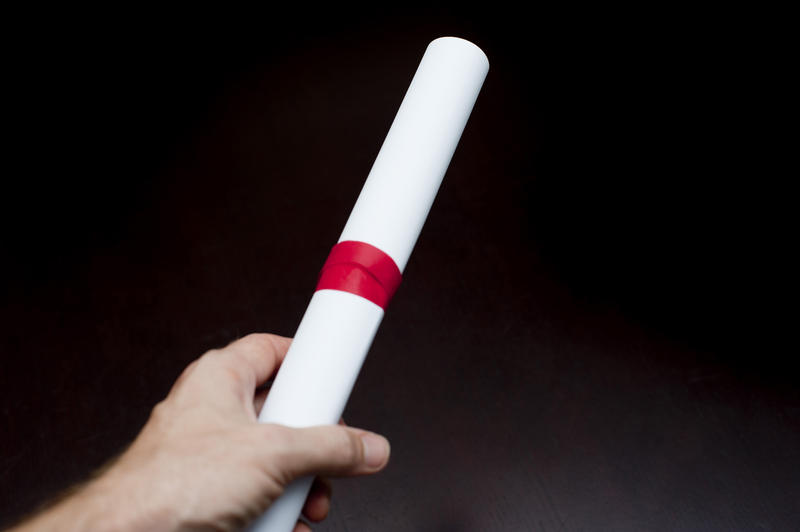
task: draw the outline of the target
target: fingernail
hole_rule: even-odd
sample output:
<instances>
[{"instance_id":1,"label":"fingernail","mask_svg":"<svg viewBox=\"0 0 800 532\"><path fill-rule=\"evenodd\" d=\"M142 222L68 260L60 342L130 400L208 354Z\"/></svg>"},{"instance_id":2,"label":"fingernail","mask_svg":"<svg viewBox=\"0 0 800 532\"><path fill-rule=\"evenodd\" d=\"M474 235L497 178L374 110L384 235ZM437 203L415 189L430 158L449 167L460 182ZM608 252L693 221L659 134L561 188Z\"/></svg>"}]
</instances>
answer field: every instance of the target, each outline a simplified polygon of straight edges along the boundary
<instances>
[{"instance_id":1,"label":"fingernail","mask_svg":"<svg viewBox=\"0 0 800 532\"><path fill-rule=\"evenodd\" d=\"M364 457L366 465L371 468L377 468L383 465L388 459L390 449L388 441L384 437L371 433L367 433L361 436L364 449Z\"/></svg>"}]
</instances>

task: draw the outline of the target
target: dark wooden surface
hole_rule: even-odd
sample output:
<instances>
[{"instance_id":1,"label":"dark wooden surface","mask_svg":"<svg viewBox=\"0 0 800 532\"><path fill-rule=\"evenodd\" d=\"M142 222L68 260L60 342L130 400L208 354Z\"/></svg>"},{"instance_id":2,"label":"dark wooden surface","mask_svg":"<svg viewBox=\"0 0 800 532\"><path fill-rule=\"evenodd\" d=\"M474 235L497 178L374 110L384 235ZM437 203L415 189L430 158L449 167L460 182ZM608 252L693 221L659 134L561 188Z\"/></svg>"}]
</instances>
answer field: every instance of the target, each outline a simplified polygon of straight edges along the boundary
<instances>
[{"instance_id":1,"label":"dark wooden surface","mask_svg":"<svg viewBox=\"0 0 800 532\"><path fill-rule=\"evenodd\" d=\"M786 284L763 245L777 234L762 193L779 196L759 150L763 136L750 111L769 102L746 82L760 72L748 51L746 16L732 30L714 13L639 13L631 24L618 13L466 12L441 9L420 12L208 14L105 14L97 24L75 11L22 25L8 65L7 132L11 134L3 176L3 243L0 312L0 526L9 523L99 466L131 440L182 368L204 351L256 330L292 335L313 290L316 273L341 230L428 41L454 34L476 41L491 59L490 73L395 299L372 348L345 414L348 423L385 433L393 443L392 463L379 477L337 481L332 514L320 530L416 530L446 532L501 530L797 530L800 522L800 398L793 368L797 340L789 341L789 317L763 296Z\"/></svg>"}]
</instances>

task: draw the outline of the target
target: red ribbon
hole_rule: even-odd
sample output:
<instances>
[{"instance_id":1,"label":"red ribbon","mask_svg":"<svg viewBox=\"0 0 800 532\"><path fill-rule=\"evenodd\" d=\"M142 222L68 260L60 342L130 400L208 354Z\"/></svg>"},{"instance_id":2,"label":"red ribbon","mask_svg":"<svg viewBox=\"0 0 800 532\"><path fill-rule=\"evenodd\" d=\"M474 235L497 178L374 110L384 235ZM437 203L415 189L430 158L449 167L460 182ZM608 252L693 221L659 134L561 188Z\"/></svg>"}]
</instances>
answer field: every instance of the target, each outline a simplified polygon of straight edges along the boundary
<instances>
[{"instance_id":1,"label":"red ribbon","mask_svg":"<svg viewBox=\"0 0 800 532\"><path fill-rule=\"evenodd\" d=\"M329 289L344 291L363 297L385 309L400 283L402 275L398 267L390 256L379 249L367 243L356 241L342 241L333 247L320 273L316 290Z\"/></svg>"}]
</instances>

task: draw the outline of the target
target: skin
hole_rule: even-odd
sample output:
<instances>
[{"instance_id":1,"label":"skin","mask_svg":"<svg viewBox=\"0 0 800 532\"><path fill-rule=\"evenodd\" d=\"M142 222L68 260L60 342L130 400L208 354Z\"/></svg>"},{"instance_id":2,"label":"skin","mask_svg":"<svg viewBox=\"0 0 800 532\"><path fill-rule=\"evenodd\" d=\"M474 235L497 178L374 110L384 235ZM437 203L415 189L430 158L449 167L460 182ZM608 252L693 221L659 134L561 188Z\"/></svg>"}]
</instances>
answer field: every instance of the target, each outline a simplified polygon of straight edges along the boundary
<instances>
[{"instance_id":1,"label":"skin","mask_svg":"<svg viewBox=\"0 0 800 532\"><path fill-rule=\"evenodd\" d=\"M75 489L52 507L15 528L14 532L28 532L48 530L145 531L209 530L230 531L241 528L265 511L295 478L317 475L303 511L305 517L314 523L325 519L330 508L331 487L325 476L352 476L376 473L386 466L390 452L388 441L383 437L367 431L339 425L294 429L278 425L257 423L257 414L266 396L264 385L278 369L292 340L269 334L252 334L218 350L209 351L186 368L177 380L166 398L155 407L147 423L130 447L116 460L84 485ZM295 532L311 530L307 524L298 521Z\"/></svg>"}]
</instances>

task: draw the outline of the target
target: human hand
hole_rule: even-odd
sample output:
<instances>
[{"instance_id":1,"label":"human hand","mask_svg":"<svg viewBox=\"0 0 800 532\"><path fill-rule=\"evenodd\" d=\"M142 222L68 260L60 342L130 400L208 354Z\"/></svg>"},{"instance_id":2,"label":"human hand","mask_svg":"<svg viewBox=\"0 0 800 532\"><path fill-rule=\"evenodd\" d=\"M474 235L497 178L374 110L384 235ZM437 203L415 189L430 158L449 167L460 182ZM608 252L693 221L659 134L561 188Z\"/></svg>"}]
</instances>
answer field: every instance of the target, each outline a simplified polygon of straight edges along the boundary
<instances>
[{"instance_id":1,"label":"human hand","mask_svg":"<svg viewBox=\"0 0 800 532\"><path fill-rule=\"evenodd\" d=\"M278 425L257 423L257 414L266 396L266 390L255 393L277 370L291 343L290 339L268 334L252 334L218 350L209 351L186 368L163 401L156 406L142 431L124 454L102 474L69 499L25 525L19 530L45 530L48 522L66 530L172 531L177 530L236 530L261 515L293 479L310 475L350 476L375 473L385 467L389 457L389 446L385 438L369 432L340 425L294 429ZM330 505L330 485L317 478L302 512L309 520L320 521L327 515ZM306 524L298 523L295 532L309 530Z\"/></svg>"}]
</instances>

